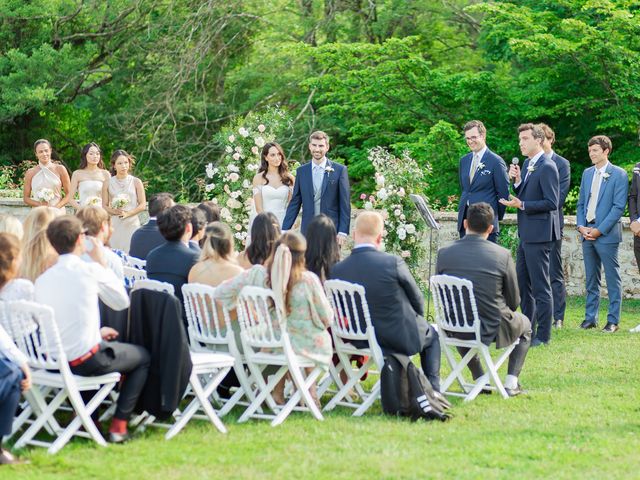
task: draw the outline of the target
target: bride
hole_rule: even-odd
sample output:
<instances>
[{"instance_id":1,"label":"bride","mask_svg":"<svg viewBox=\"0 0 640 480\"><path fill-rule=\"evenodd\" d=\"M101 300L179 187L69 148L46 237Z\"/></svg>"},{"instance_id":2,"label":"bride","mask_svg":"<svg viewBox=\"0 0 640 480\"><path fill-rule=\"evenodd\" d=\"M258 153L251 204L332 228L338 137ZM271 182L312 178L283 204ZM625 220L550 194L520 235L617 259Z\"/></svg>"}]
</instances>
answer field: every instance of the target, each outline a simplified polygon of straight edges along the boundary
<instances>
[{"instance_id":1,"label":"bride","mask_svg":"<svg viewBox=\"0 0 640 480\"><path fill-rule=\"evenodd\" d=\"M79 169L73 172L71 179L70 203L73 207L78 208L89 205L96 205L100 206L102 203L102 189L104 182L109 181L110 177L109 173L104 166L101 149L96 143L89 143L83 147L81 154L81 159ZM77 191L80 200L75 201L75 195Z\"/></svg>"},{"instance_id":2,"label":"bride","mask_svg":"<svg viewBox=\"0 0 640 480\"><path fill-rule=\"evenodd\" d=\"M294 181L293 175L289 172L287 162L281 146L276 142L264 144L261 154L261 164L257 174L253 177L253 196L255 212L254 216L263 212L272 212L278 219L280 226L282 226L288 204L291 198Z\"/></svg>"}]
</instances>

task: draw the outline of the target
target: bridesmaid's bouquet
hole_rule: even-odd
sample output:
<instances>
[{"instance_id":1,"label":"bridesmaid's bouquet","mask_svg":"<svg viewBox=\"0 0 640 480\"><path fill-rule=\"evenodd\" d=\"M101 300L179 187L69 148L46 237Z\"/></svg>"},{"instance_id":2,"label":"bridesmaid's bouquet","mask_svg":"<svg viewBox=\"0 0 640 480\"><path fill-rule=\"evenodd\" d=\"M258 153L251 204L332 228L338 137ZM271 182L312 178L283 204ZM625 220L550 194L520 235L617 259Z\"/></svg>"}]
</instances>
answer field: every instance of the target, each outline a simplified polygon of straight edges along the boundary
<instances>
[{"instance_id":1,"label":"bridesmaid's bouquet","mask_svg":"<svg viewBox=\"0 0 640 480\"><path fill-rule=\"evenodd\" d=\"M112 200L112 207L116 209L122 209L129 204L130 200L130 199L129 195L123 193L118 195Z\"/></svg>"},{"instance_id":2,"label":"bridesmaid's bouquet","mask_svg":"<svg viewBox=\"0 0 640 480\"><path fill-rule=\"evenodd\" d=\"M100 197L94 196L90 196L83 202L84 206L100 206L102 205L102 201Z\"/></svg>"},{"instance_id":3,"label":"bridesmaid's bouquet","mask_svg":"<svg viewBox=\"0 0 640 480\"><path fill-rule=\"evenodd\" d=\"M43 201L48 203L55 198L55 194L53 190L49 188L43 188L38 190L35 194L35 199L39 201Z\"/></svg>"}]
</instances>

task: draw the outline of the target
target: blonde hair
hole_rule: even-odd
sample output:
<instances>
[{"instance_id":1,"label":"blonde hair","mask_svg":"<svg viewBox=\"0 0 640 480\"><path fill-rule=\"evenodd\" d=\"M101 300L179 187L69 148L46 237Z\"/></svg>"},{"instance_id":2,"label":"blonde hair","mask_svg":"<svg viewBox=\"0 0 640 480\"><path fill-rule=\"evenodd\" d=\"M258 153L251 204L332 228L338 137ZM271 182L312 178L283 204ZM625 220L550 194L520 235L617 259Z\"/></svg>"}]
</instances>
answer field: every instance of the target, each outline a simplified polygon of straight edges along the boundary
<instances>
[{"instance_id":1,"label":"blonde hair","mask_svg":"<svg viewBox=\"0 0 640 480\"><path fill-rule=\"evenodd\" d=\"M384 221L382 217L378 212L364 211L359 214L356 218L354 230L360 235L368 237L376 237L383 233L384 225Z\"/></svg>"},{"instance_id":2,"label":"blonde hair","mask_svg":"<svg viewBox=\"0 0 640 480\"><path fill-rule=\"evenodd\" d=\"M28 279L32 282L49 267L52 257L57 256L47 237L46 232L48 225L56 218L64 214L60 209L44 206L34 207L27 216L24 222L24 235L22 241L23 260L20 268L19 277Z\"/></svg>"},{"instance_id":3,"label":"blonde hair","mask_svg":"<svg viewBox=\"0 0 640 480\"><path fill-rule=\"evenodd\" d=\"M225 223L217 221L209 224L205 230L205 239L200 259L200 261L203 261L215 258L216 256L224 259L228 259L233 251L233 236L230 227Z\"/></svg>"},{"instance_id":4,"label":"blonde hair","mask_svg":"<svg viewBox=\"0 0 640 480\"><path fill-rule=\"evenodd\" d=\"M87 234L94 237L99 234L104 222L110 223L111 218L105 209L99 206L85 206L77 211L76 216L82 223L84 228L87 230Z\"/></svg>"},{"instance_id":5,"label":"blonde hair","mask_svg":"<svg viewBox=\"0 0 640 480\"><path fill-rule=\"evenodd\" d=\"M13 234L19 239L17 240L22 240L24 233L23 227L21 222L15 217L11 215L2 214L0 217L0 232Z\"/></svg>"}]
</instances>

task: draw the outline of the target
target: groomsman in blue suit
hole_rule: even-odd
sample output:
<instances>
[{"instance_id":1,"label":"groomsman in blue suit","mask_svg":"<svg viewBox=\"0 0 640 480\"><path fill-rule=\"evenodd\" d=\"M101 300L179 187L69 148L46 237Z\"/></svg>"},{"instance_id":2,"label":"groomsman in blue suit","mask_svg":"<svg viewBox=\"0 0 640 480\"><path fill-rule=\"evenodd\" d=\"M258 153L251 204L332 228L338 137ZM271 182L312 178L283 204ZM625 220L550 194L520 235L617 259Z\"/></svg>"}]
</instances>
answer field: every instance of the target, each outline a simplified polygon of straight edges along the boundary
<instances>
[{"instance_id":1,"label":"groomsman in blue suit","mask_svg":"<svg viewBox=\"0 0 640 480\"><path fill-rule=\"evenodd\" d=\"M463 128L465 139L471 151L460 159L459 168L459 180L461 192L458 210L458 230L461 238L465 236L465 230L463 224L468 207L472 204L482 202L488 203L496 213L494 220L494 228L488 239L496 244L499 233L499 221L503 218L506 208L497 201L501 198L506 198L509 194L509 182L506 165L502 158L487 148L486 141L486 129L482 121L474 120L467 123Z\"/></svg>"},{"instance_id":2,"label":"groomsman in blue suit","mask_svg":"<svg viewBox=\"0 0 640 480\"><path fill-rule=\"evenodd\" d=\"M539 124L544 132L545 136L543 147L546 156L554 162L558 170L559 178L559 193L558 212L560 228L560 238L553 243L550 255L550 278L553 300L553 327L562 329L566 307L566 288L562 260L562 244L564 220L563 213L563 209L570 186L570 164L568 160L556 153L553 149L553 145L555 142L555 132L547 125L543 123Z\"/></svg>"},{"instance_id":3,"label":"groomsman in blue suit","mask_svg":"<svg viewBox=\"0 0 640 480\"><path fill-rule=\"evenodd\" d=\"M524 178L518 165L512 164L508 174L514 181L514 191L517 196L510 196L509 200L501 199L500 204L517 208L519 244L517 253L516 268L521 299L521 312L531 320L534 337L531 343L532 348L550 342L553 307L553 300L549 274L550 254L553 243L560 238L560 227L558 213L559 191L559 174L554 162L545 156L542 145L545 138L544 131L538 126L530 123L519 126L519 143L522 154L528 157L523 164Z\"/></svg>"},{"instance_id":4,"label":"groomsman in blue suit","mask_svg":"<svg viewBox=\"0 0 640 480\"><path fill-rule=\"evenodd\" d=\"M296 171L296 177L293 194L284 218L282 229L287 230L291 229L302 206L302 217L301 230L304 235L308 225L315 216L322 213L330 217L334 223L338 234L338 242L341 246L349 234L350 218L350 191L347 168L340 164L332 162L325 157L329 149L329 138L327 134L321 131L311 133L309 140L309 147L312 157L312 161L301 166Z\"/></svg>"},{"instance_id":5,"label":"groomsman in blue suit","mask_svg":"<svg viewBox=\"0 0 640 480\"><path fill-rule=\"evenodd\" d=\"M604 267L609 300L607 322L602 331L614 334L619 328L622 295L620 269L618 258L619 245L622 239L621 217L625 209L628 190L628 176L622 168L612 165L607 159L612 150L612 141L607 137L599 134L588 141L589 156L593 165L583 171L577 208L577 218L578 230L582 236L582 242L586 281L586 305L585 318L580 327L586 329L597 327L600 296L601 266Z\"/></svg>"}]
</instances>

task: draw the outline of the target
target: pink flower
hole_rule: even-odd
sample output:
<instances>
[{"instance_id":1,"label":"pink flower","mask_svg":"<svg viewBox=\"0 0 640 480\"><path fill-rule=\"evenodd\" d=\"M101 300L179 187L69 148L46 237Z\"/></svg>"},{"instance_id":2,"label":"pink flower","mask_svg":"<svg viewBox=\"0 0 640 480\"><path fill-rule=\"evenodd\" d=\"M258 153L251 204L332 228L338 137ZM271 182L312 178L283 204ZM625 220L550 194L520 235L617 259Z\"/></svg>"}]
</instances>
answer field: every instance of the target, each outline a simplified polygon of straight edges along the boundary
<instances>
[{"instance_id":1,"label":"pink flower","mask_svg":"<svg viewBox=\"0 0 640 480\"><path fill-rule=\"evenodd\" d=\"M401 257L404 258L410 257L411 253L410 252L405 250L401 252Z\"/></svg>"},{"instance_id":2,"label":"pink flower","mask_svg":"<svg viewBox=\"0 0 640 480\"><path fill-rule=\"evenodd\" d=\"M261 124L259 126L258 124L257 130L261 133L263 133L266 129L265 125Z\"/></svg>"},{"instance_id":3,"label":"pink flower","mask_svg":"<svg viewBox=\"0 0 640 480\"><path fill-rule=\"evenodd\" d=\"M369 199L372 203L375 199L376 198L372 195L371 196L370 194Z\"/></svg>"},{"instance_id":4,"label":"pink flower","mask_svg":"<svg viewBox=\"0 0 640 480\"><path fill-rule=\"evenodd\" d=\"M363 194L360 195L360 199L363 200L367 198L367 195L363 193Z\"/></svg>"}]
</instances>

